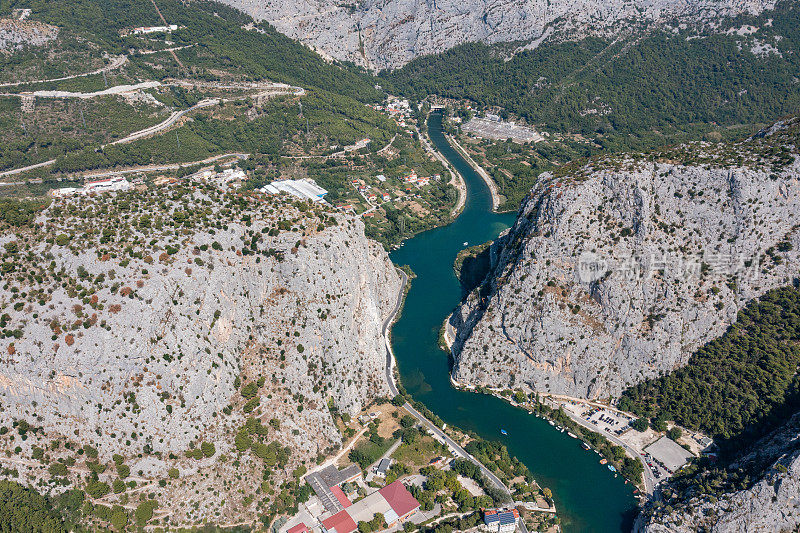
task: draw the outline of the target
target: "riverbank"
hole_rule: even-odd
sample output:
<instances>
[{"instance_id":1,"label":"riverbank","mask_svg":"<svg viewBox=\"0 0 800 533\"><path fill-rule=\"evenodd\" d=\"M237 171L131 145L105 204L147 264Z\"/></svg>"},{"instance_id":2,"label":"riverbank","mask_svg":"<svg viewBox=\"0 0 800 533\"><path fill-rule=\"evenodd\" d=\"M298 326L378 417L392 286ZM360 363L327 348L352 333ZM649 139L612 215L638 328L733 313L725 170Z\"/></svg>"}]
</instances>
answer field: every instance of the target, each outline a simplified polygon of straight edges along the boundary
<instances>
[{"instance_id":1,"label":"riverbank","mask_svg":"<svg viewBox=\"0 0 800 533\"><path fill-rule=\"evenodd\" d=\"M526 394L524 400L518 401L513 398L514 392L509 390L483 388L462 384L451 377L452 386L474 393L490 395L506 402L513 407L523 410L532 415L550 420L578 433L577 438L592 446L592 449L606 459L623 476L646 494L651 494L655 485L645 482L647 478L641 476L637 479L634 472L639 469L630 470L627 477L624 472L625 466L621 459L610 452L612 446L618 446L622 448L629 459L635 461L641 465L642 471L646 471L646 467L641 459L640 452L620 441L616 442L611 441L607 436L600 433L586 424L582 423L579 417L573 417L571 413L564 411L564 416L552 416L560 411L557 405L550 406L543 402L530 401ZM588 434L581 431L582 427ZM563 418L568 416L569 420Z\"/></svg>"},{"instance_id":2,"label":"riverbank","mask_svg":"<svg viewBox=\"0 0 800 533\"><path fill-rule=\"evenodd\" d=\"M468 153L452 135L444 134L449 143L456 148L459 153L483 180L490 192L492 201L492 210L497 213L501 204L501 198L495 182L483 168L474 161Z\"/></svg>"},{"instance_id":3,"label":"riverbank","mask_svg":"<svg viewBox=\"0 0 800 533\"><path fill-rule=\"evenodd\" d=\"M461 287L453 271L453 263L464 242L480 243L493 240L514 223L517 213L493 213L491 195L484 181L447 141L442 132L442 114L430 114L429 136L439 152L450 160L463 177L467 187L466 204L461 215L450 224L417 235L389 254L395 264L409 264L416 275L407 297L403 312L392 328L392 346L403 387L416 402L422 402L439 420L490 441L499 441L530 470L532 476L541 486L550 488L562 529L566 533L592 531L613 533L629 531L638 509L630 487L619 476L616 480L595 454L587 454L577 441L554 429L546 422L493 397L464 391L451 387L448 357L439 347L439 334L445 319L461 301ZM452 332L447 328L442 333L450 336Z\"/></svg>"},{"instance_id":4,"label":"riverbank","mask_svg":"<svg viewBox=\"0 0 800 533\"><path fill-rule=\"evenodd\" d=\"M413 278L413 272L407 267L396 267L401 277L401 286L394 309L384 321L382 328L386 352L386 359L385 368L387 383L393 398L399 394L397 386L397 378L395 373L396 367L396 362L393 350L391 344L391 327L402 311L410 287L409 283L409 278Z\"/></svg>"},{"instance_id":5,"label":"riverbank","mask_svg":"<svg viewBox=\"0 0 800 533\"><path fill-rule=\"evenodd\" d=\"M456 204L451 210L450 215L452 219L457 218L463 210L466 204L466 197L467 193L466 182L461 174L433 145L426 132L424 133L415 127L417 133L425 149L444 165L451 173L451 179L448 184L454 186L458 192L458 198Z\"/></svg>"}]
</instances>

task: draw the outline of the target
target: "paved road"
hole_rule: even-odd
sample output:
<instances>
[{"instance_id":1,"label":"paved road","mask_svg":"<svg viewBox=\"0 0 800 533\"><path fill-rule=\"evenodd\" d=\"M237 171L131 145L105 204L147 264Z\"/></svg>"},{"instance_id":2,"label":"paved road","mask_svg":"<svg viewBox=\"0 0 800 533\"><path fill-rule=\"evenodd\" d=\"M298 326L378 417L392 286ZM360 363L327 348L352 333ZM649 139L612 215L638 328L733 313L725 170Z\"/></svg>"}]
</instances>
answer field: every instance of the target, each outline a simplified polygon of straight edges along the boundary
<instances>
[{"instance_id":1,"label":"paved road","mask_svg":"<svg viewBox=\"0 0 800 533\"><path fill-rule=\"evenodd\" d=\"M574 421L584 427L602 435L615 444L624 448L628 455L642 462L644 469L643 475L645 492L650 496L653 492L656 482L654 477L648 466L644 462L638 451L611 433L603 430L569 411L565 408L564 412Z\"/></svg>"},{"instance_id":2,"label":"paved road","mask_svg":"<svg viewBox=\"0 0 800 533\"><path fill-rule=\"evenodd\" d=\"M169 118L158 124L142 129L114 142L100 146L103 147L110 145L123 144L156 134L171 126L187 113L202 108L218 104L222 102L228 101L240 98L228 99L219 99L214 98L200 101L195 105L187 109L174 112ZM282 84L271 84L268 86L261 87L266 90L261 94L291 94L300 95L305 94L305 90L299 87L289 86ZM57 161L54 159L16 169L0 172L0 178L14 175L28 171L53 165ZM241 98L245 98L253 95L248 95Z\"/></svg>"},{"instance_id":3,"label":"paved road","mask_svg":"<svg viewBox=\"0 0 800 533\"><path fill-rule=\"evenodd\" d=\"M393 373L394 363L394 356L389 339L388 331L390 326L394 321L402 305L408 278L407 274L403 271L398 269L402 281L397 300L394 308L383 324L382 333L385 343L386 360L385 369L386 377L391 393L392 397L397 396L399 392L396 386Z\"/></svg>"},{"instance_id":4,"label":"paved road","mask_svg":"<svg viewBox=\"0 0 800 533\"><path fill-rule=\"evenodd\" d=\"M55 158L47 161L8 171L0 172L0 177L10 176L39 168L46 167L54 164L56 162Z\"/></svg>"},{"instance_id":5,"label":"paved road","mask_svg":"<svg viewBox=\"0 0 800 533\"><path fill-rule=\"evenodd\" d=\"M24 95L30 95L40 98L66 98L89 99L103 96L123 94L158 87L162 85L159 81L148 81L135 84L123 84L110 87L102 90L91 92L79 92L55 90L40 90L29 93L21 93ZM17 96L17 94L11 93L2 93L3 96Z\"/></svg>"},{"instance_id":6,"label":"paved road","mask_svg":"<svg viewBox=\"0 0 800 533\"><path fill-rule=\"evenodd\" d=\"M456 451L456 454L468 459L477 465L490 482L503 492L511 499L511 493L507 486L492 472L479 461L470 454L454 440L450 437L421 414L407 402L403 407L442 440Z\"/></svg>"},{"instance_id":7,"label":"paved road","mask_svg":"<svg viewBox=\"0 0 800 533\"><path fill-rule=\"evenodd\" d=\"M92 180L111 176L140 173L141 172L151 172L169 170L175 170L181 168L207 164L230 157L234 157L240 159L247 159L250 154L246 153L226 153L210 157L202 160L189 162L158 165L150 165L140 166L119 170L102 171L98 172L88 171L81 174L83 178Z\"/></svg>"},{"instance_id":8,"label":"paved road","mask_svg":"<svg viewBox=\"0 0 800 533\"><path fill-rule=\"evenodd\" d=\"M157 133L173 125L182 117L189 112L202 108L220 104L220 99L209 99L202 100L190 108L174 112L170 117L158 124L133 133L119 140L109 143L110 145L123 144L131 142ZM102 145L104 148L106 145Z\"/></svg>"}]
</instances>

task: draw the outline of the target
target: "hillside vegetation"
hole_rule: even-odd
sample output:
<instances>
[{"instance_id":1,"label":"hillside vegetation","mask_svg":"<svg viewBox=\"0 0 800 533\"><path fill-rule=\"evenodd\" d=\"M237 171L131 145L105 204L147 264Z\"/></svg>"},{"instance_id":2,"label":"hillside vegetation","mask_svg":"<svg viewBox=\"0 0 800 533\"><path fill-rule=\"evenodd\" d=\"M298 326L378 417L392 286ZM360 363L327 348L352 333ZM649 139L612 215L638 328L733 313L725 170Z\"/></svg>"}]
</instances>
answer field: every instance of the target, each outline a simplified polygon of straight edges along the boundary
<instances>
[{"instance_id":1,"label":"hillside vegetation","mask_svg":"<svg viewBox=\"0 0 800 533\"><path fill-rule=\"evenodd\" d=\"M800 391L800 377L797 373L800 357L800 291L794 286L771 291L749 305L739 313L737 320L722 337L712 341L696 352L685 366L659 378L648 380L626 390L619 403L620 408L632 411L641 416L674 420L684 427L703 431L723 440L748 441L761 436L793 414L796 409Z\"/></svg>"},{"instance_id":2,"label":"hillside vegetation","mask_svg":"<svg viewBox=\"0 0 800 533\"><path fill-rule=\"evenodd\" d=\"M593 137L604 149L637 148L679 140L687 133L695 137L718 128L724 135L736 135L727 129L765 123L796 110L800 100L800 84L795 76L800 69L800 8L785 1L773 11L759 17L745 17L723 22L723 29L737 30L748 24L760 29L756 32L699 34L692 30L657 30L624 34L613 41L592 37L576 42L548 42L531 51L520 51L508 61L509 45L466 44L434 56L420 57L399 70L381 75L395 91L419 100L430 94L474 101L479 106L498 106L550 131L577 133Z\"/></svg>"},{"instance_id":3,"label":"hillside vegetation","mask_svg":"<svg viewBox=\"0 0 800 533\"><path fill-rule=\"evenodd\" d=\"M171 35L176 46L191 44L196 46L178 55L190 73L213 79L212 69L232 69L234 74L251 79L264 79L309 87L317 87L362 101L373 101L379 98L370 77L348 66L328 64L319 56L295 41L279 33L267 24L259 24L256 30L245 30L241 26L254 22L249 16L216 2L198 1L186 4L175 0L158 0L158 8L168 23L184 27ZM120 35L122 30L140 26L153 26L163 24L152 3L148 0L68 0L60 2L50 2L46 0L14 1L4 4L3 14L22 7L33 9L33 18L56 26L93 44L97 48L111 54L126 53L130 44L138 42L136 37ZM149 70L150 74L166 77L180 74L180 67L174 63L167 68Z\"/></svg>"}]
</instances>

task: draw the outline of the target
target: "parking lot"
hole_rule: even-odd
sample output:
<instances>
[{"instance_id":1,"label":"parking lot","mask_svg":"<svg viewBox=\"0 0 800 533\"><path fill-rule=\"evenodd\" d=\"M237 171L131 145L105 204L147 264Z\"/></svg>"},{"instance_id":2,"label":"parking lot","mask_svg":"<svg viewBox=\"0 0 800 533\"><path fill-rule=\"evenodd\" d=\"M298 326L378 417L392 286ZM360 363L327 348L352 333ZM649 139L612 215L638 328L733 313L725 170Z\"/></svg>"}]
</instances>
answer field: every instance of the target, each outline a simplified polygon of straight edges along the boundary
<instances>
[{"instance_id":1,"label":"parking lot","mask_svg":"<svg viewBox=\"0 0 800 533\"><path fill-rule=\"evenodd\" d=\"M647 465L651 470L656 479L666 476L670 476L694 456L678 444L667 437L663 436L652 444L645 448L643 456Z\"/></svg>"},{"instance_id":2,"label":"parking lot","mask_svg":"<svg viewBox=\"0 0 800 533\"><path fill-rule=\"evenodd\" d=\"M597 408L593 408L582 413L581 417L597 426L599 428L619 436L631 429L630 425L631 419L619 413L609 410Z\"/></svg>"},{"instance_id":3,"label":"parking lot","mask_svg":"<svg viewBox=\"0 0 800 533\"><path fill-rule=\"evenodd\" d=\"M481 118L473 118L462 126L462 131L473 134L478 137L487 138L498 140L504 140L511 139L519 143L533 142L535 143L544 140L543 136L531 128L517 125L511 122L504 122Z\"/></svg>"}]
</instances>

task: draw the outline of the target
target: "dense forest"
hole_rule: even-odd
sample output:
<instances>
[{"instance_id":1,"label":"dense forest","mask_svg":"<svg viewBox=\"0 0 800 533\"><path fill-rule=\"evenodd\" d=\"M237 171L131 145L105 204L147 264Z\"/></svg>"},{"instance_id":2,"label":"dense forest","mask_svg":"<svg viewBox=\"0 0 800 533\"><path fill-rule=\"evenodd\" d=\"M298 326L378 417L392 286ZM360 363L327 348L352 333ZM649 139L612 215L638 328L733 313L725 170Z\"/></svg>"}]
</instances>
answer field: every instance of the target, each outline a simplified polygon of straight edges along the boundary
<instances>
[{"instance_id":1,"label":"dense forest","mask_svg":"<svg viewBox=\"0 0 800 533\"><path fill-rule=\"evenodd\" d=\"M800 102L800 85L795 77L800 70L800 7L784 1L774 11L757 18L743 17L726 23L732 29L749 23L762 29L750 36L733 33L697 34L688 29L674 32L656 30L619 36L615 41L592 37L576 42L548 42L533 50L518 52L509 60L502 45L466 44L437 55L418 58L399 70L380 74L390 89L418 100L429 94L468 99L480 106L499 106L549 131L578 133L590 136L612 148L661 144L688 132L698 136L716 126L725 134L730 127L759 125L796 111Z\"/></svg>"},{"instance_id":2,"label":"dense forest","mask_svg":"<svg viewBox=\"0 0 800 533\"><path fill-rule=\"evenodd\" d=\"M54 510L52 502L32 489L24 487L18 483L6 480L0 480L0 532L18 533L27 532L55 533L67 531L61 518Z\"/></svg>"},{"instance_id":3,"label":"dense forest","mask_svg":"<svg viewBox=\"0 0 800 533\"><path fill-rule=\"evenodd\" d=\"M767 433L798 410L800 395L800 376L797 369L800 361L800 291L796 285L770 291L740 311L736 321L723 336L709 343L694 354L685 366L659 378L649 380L626 390L619 403L620 408L654 420L674 420L684 427L703 431L713 436L725 451L737 449Z\"/></svg>"}]
</instances>

